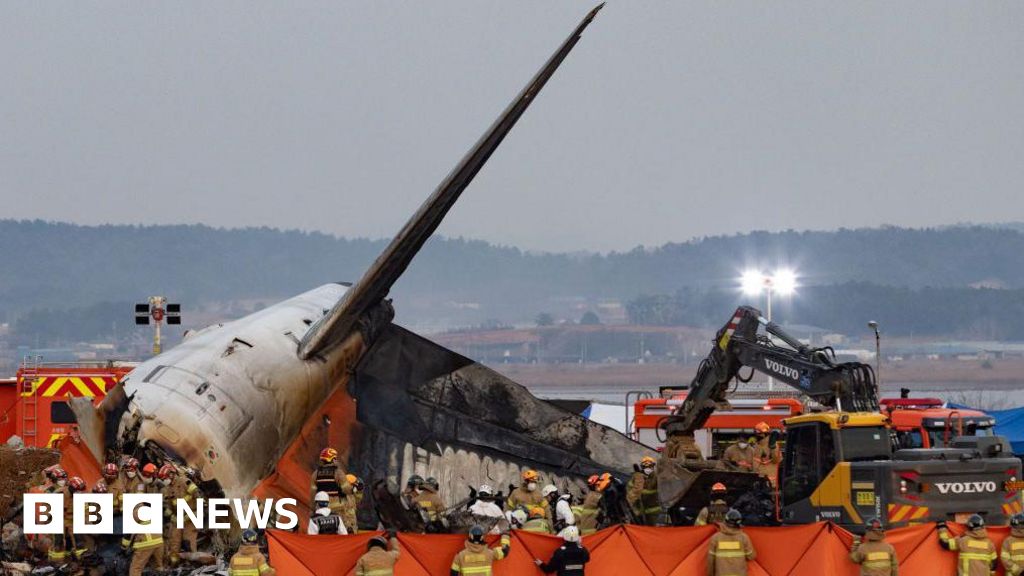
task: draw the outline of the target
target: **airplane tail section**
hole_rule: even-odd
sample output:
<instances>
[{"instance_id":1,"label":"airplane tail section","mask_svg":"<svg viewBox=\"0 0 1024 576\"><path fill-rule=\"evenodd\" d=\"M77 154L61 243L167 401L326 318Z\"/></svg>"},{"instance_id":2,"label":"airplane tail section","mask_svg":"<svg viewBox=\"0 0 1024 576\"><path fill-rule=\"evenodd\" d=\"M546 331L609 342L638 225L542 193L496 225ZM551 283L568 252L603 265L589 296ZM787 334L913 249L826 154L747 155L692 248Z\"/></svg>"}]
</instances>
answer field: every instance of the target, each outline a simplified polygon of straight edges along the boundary
<instances>
[{"instance_id":1,"label":"airplane tail section","mask_svg":"<svg viewBox=\"0 0 1024 576\"><path fill-rule=\"evenodd\" d=\"M583 32L604 5L600 4L589 13L499 117L410 219L363 276L334 307L308 330L298 347L299 356L304 359L311 358L346 337L355 327L361 316L387 296L391 288L457 200L579 40Z\"/></svg>"}]
</instances>

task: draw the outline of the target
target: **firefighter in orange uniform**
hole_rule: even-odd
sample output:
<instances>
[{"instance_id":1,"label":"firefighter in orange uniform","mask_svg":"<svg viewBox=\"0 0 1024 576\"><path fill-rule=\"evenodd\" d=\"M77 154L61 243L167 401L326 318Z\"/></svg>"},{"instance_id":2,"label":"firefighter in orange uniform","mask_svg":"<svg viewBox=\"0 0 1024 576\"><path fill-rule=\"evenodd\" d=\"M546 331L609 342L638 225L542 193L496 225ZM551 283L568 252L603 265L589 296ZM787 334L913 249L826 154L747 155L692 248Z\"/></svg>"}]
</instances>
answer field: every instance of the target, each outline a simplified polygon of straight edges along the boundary
<instances>
[{"instance_id":1,"label":"firefighter in orange uniform","mask_svg":"<svg viewBox=\"0 0 1024 576\"><path fill-rule=\"evenodd\" d=\"M741 529L742 517L736 509L731 509L726 513L724 521L719 526L719 531L710 538L706 566L706 576L748 576L748 562L755 559L756 553L749 538Z\"/></svg>"},{"instance_id":2,"label":"firefighter in orange uniform","mask_svg":"<svg viewBox=\"0 0 1024 576\"><path fill-rule=\"evenodd\" d=\"M938 522L938 535L941 547L958 553L957 563L958 571L958 576L991 576L996 570L998 557L994 543L988 537L983 517L978 514L972 514L967 521L967 532L962 536L956 538L951 537L944 522Z\"/></svg>"}]
</instances>

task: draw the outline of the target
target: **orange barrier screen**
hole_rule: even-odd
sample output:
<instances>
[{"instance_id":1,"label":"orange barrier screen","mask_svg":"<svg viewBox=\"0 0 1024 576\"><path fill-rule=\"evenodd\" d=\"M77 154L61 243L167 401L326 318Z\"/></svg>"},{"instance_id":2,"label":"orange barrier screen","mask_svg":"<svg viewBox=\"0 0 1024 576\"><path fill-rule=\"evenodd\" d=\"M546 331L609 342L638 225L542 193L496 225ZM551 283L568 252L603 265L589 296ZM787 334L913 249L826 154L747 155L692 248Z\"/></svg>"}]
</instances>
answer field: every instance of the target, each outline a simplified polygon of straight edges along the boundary
<instances>
[{"instance_id":1,"label":"orange barrier screen","mask_svg":"<svg viewBox=\"0 0 1024 576\"><path fill-rule=\"evenodd\" d=\"M638 526L615 526L586 537L582 541L592 555L586 570L588 576L684 576L704 573L708 540L715 530L709 527L653 528ZM856 576L860 571L847 558L853 535L826 522L804 526L746 529L757 550L757 559L748 566L750 576ZM288 576L353 575L356 561L365 552L367 540L379 532L349 536L310 536L277 531L269 531L270 561L279 573ZM955 554L940 548L934 524L891 530L886 539L896 547L901 574L954 574L956 570ZM429 535L399 534L402 555L395 573L399 576L448 576L452 558L463 547L464 537L459 535ZM538 576L542 574L533 564L534 557L547 561L562 540L558 537L513 531L510 556L495 565L495 576ZM989 534L998 548L1008 532L1007 528L989 528ZM963 527L951 525L951 534L958 535L963 532Z\"/></svg>"}]
</instances>

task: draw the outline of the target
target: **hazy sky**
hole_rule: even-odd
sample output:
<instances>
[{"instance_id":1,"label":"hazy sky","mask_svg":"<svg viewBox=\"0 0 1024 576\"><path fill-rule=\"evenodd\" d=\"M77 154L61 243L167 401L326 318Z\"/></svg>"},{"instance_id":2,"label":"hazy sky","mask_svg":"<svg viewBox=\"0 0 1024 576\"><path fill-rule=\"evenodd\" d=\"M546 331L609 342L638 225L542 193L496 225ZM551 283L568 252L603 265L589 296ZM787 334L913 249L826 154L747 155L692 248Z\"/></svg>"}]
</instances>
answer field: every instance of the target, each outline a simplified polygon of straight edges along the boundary
<instances>
[{"instance_id":1,"label":"hazy sky","mask_svg":"<svg viewBox=\"0 0 1024 576\"><path fill-rule=\"evenodd\" d=\"M1024 220L1024 2L625 2L612 0L439 230L538 250L618 249L744 230ZM373 237L391 236L587 11L594 2L454 2L30 2L2 0L0 4L0 217L57 219L85 223L205 223L221 226L265 225Z\"/></svg>"}]
</instances>

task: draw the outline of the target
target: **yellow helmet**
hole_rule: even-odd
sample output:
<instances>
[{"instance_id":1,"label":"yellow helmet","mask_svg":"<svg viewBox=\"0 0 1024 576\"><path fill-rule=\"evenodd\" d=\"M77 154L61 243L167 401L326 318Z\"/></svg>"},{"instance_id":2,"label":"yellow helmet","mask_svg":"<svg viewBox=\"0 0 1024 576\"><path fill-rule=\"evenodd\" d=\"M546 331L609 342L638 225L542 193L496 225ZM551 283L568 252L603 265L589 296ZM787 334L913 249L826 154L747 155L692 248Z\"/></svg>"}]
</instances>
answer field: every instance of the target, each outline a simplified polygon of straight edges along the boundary
<instances>
[{"instance_id":1,"label":"yellow helmet","mask_svg":"<svg viewBox=\"0 0 1024 576\"><path fill-rule=\"evenodd\" d=\"M352 474L346 474L346 479L348 483L354 485L358 482L358 478L356 475Z\"/></svg>"},{"instance_id":2,"label":"yellow helmet","mask_svg":"<svg viewBox=\"0 0 1024 576\"><path fill-rule=\"evenodd\" d=\"M523 472L522 474L522 478L524 482L535 482L539 480L539 474L534 470L530 469Z\"/></svg>"},{"instance_id":3,"label":"yellow helmet","mask_svg":"<svg viewBox=\"0 0 1024 576\"><path fill-rule=\"evenodd\" d=\"M542 507L534 506L529 509L529 519L537 519L545 517L545 511Z\"/></svg>"},{"instance_id":4,"label":"yellow helmet","mask_svg":"<svg viewBox=\"0 0 1024 576\"><path fill-rule=\"evenodd\" d=\"M641 459L640 463L641 467L652 467L656 465L656 461L654 457L646 456Z\"/></svg>"}]
</instances>

